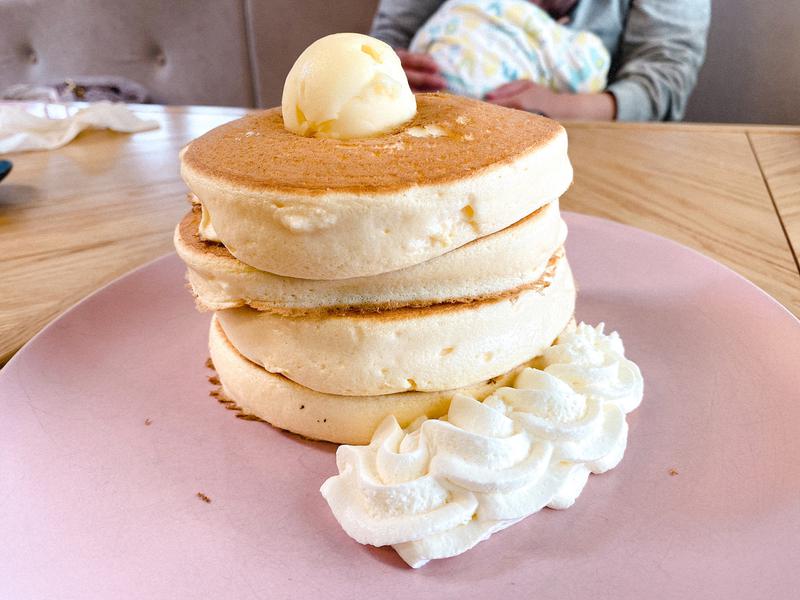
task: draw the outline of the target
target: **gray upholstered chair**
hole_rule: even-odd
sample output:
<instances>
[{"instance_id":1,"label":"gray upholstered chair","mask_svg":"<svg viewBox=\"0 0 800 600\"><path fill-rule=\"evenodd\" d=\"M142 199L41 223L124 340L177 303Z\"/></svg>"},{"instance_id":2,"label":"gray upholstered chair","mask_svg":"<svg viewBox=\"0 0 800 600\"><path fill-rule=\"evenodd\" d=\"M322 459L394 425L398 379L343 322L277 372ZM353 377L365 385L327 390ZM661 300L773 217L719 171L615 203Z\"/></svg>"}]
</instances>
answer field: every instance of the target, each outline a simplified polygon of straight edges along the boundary
<instances>
[{"instance_id":1,"label":"gray upholstered chair","mask_svg":"<svg viewBox=\"0 0 800 600\"><path fill-rule=\"evenodd\" d=\"M153 101L168 104L197 104L255 106L271 106L279 103L283 80L297 54L316 38L338 31L368 31L377 0L203 0L0 0L0 90L17 83L39 83L84 75L106 75L121 76L140 83L150 91Z\"/></svg>"},{"instance_id":2,"label":"gray upholstered chair","mask_svg":"<svg viewBox=\"0 0 800 600\"><path fill-rule=\"evenodd\" d=\"M272 106L279 103L283 80L297 54L314 39L336 31L367 31L378 0L134 0L0 0L0 89L21 82L39 83L60 78L84 75L113 75L126 77L146 86L155 102L170 104L206 104L252 106ZM800 123L800 106L797 99L800 86L800 37L795 33L800 21L799 0L777 0L769 3L746 0L714 0L707 61L686 114L688 120L784 123Z\"/></svg>"},{"instance_id":3,"label":"gray upholstered chair","mask_svg":"<svg viewBox=\"0 0 800 600\"><path fill-rule=\"evenodd\" d=\"M800 124L800 17L800 0L774 0L767 2L748 0L713 0L711 23L706 61L700 73L697 86L687 108L686 119L691 121Z\"/></svg>"}]
</instances>

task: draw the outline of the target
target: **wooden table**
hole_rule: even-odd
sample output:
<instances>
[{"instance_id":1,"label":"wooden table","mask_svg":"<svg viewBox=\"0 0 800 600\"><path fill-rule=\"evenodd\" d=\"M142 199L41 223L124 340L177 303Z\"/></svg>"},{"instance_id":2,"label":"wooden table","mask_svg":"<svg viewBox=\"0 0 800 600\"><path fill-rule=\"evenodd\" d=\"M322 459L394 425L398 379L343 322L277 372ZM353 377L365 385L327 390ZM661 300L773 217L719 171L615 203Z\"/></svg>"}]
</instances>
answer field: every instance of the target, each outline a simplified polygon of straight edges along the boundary
<instances>
[{"instance_id":1,"label":"wooden table","mask_svg":"<svg viewBox=\"0 0 800 600\"><path fill-rule=\"evenodd\" d=\"M186 189L178 174L178 151L185 143L209 129L243 114L243 110L222 108L138 106L136 111L161 122L160 130L130 135L88 131L61 150L13 155L14 171L0 186L0 364L62 311L115 277L171 250L172 228L187 209ZM794 313L800 316L800 270L797 253L800 248L800 127L722 126L675 124L620 124L568 123L575 182L561 203L564 209L597 215L658 233L694 248L731 267L770 293Z\"/></svg>"}]
</instances>

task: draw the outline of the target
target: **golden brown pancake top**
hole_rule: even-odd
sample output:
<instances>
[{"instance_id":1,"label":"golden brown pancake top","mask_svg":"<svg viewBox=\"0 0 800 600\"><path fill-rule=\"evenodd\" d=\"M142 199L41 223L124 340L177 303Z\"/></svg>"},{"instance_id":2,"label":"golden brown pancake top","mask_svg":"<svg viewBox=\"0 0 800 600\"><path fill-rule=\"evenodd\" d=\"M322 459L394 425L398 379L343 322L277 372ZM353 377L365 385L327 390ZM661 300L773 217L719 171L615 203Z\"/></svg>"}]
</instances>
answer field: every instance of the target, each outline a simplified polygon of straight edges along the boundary
<instances>
[{"instance_id":1,"label":"golden brown pancake top","mask_svg":"<svg viewBox=\"0 0 800 600\"><path fill-rule=\"evenodd\" d=\"M413 119L394 132L376 137L344 140L304 137L284 129L280 107L252 114L216 128L195 140L187 147L182 159L187 166L205 176L252 189L269 189L314 194L336 191L388 191L417 185L440 183L468 177L480 170L510 161L548 143L563 130L559 124L543 117L449 94L417 94L417 114ZM446 134L439 137L414 137L407 130L427 126L441 128Z\"/></svg>"}]
</instances>

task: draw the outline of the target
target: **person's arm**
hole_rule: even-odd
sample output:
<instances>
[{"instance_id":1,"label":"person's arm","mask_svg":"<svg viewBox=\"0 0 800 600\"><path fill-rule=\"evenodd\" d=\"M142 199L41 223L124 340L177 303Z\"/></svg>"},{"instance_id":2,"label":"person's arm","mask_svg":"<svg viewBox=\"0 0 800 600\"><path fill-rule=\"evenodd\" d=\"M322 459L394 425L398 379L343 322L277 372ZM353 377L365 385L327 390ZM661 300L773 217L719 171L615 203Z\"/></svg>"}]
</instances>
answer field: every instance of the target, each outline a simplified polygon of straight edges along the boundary
<instances>
[{"instance_id":1,"label":"person's arm","mask_svg":"<svg viewBox=\"0 0 800 600\"><path fill-rule=\"evenodd\" d=\"M417 31L444 1L442 0L380 0L372 25L370 34L397 49L407 49L410 42Z\"/></svg>"},{"instance_id":2,"label":"person's arm","mask_svg":"<svg viewBox=\"0 0 800 600\"><path fill-rule=\"evenodd\" d=\"M704 60L707 34L710 17L710 0L633 0L621 42L617 71L607 89L615 98L617 119L629 121L664 120L680 120L684 113L688 99L696 82L698 72Z\"/></svg>"},{"instance_id":3,"label":"person's arm","mask_svg":"<svg viewBox=\"0 0 800 600\"><path fill-rule=\"evenodd\" d=\"M529 80L518 80L495 89L484 97L489 102L503 106L539 113L554 119L590 120L607 121L614 120L616 116L616 106L615 97L611 94L606 92L598 93L557 93L544 86L535 83Z\"/></svg>"}]
</instances>

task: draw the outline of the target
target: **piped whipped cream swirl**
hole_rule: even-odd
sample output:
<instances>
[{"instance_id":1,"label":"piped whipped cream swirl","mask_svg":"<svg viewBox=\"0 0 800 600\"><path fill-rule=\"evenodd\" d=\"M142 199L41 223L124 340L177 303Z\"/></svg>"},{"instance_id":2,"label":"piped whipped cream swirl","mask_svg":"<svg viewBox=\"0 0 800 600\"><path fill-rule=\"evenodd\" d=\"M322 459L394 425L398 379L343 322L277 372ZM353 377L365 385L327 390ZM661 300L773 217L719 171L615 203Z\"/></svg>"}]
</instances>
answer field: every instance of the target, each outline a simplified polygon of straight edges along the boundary
<instances>
[{"instance_id":1,"label":"piped whipped cream swirl","mask_svg":"<svg viewBox=\"0 0 800 600\"><path fill-rule=\"evenodd\" d=\"M527 368L520 373L513 387L502 387L482 402L463 394L455 394L447 416L434 420L420 418L404 430L391 415L378 427L369 446L340 446L336 454L339 474L326 480L320 490L346 533L360 543L378 546L392 545L408 564L418 568L431 560L458 555L497 532L546 507L568 509L582 491L590 473L602 473L618 465L626 448L628 428L624 415L640 404L644 386L638 366L624 357L624 348L618 333L604 334L602 323L596 328L582 323L573 331L564 333L541 359L543 369Z\"/></svg>"}]
</instances>

